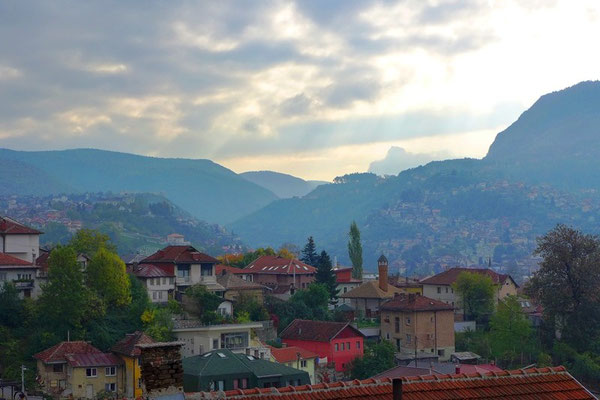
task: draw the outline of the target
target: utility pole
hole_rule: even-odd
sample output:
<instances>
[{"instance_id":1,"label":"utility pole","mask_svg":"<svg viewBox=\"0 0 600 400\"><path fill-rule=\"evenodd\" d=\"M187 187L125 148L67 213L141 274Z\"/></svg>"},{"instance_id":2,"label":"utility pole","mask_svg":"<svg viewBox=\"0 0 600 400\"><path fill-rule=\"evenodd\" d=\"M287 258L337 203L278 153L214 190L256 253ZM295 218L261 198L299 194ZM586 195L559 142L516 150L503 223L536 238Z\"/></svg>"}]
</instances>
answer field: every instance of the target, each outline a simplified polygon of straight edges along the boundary
<instances>
[{"instance_id":1,"label":"utility pole","mask_svg":"<svg viewBox=\"0 0 600 400\"><path fill-rule=\"evenodd\" d=\"M21 365L21 391L24 395L25 393L24 375L24 371L28 369L23 365Z\"/></svg>"}]
</instances>

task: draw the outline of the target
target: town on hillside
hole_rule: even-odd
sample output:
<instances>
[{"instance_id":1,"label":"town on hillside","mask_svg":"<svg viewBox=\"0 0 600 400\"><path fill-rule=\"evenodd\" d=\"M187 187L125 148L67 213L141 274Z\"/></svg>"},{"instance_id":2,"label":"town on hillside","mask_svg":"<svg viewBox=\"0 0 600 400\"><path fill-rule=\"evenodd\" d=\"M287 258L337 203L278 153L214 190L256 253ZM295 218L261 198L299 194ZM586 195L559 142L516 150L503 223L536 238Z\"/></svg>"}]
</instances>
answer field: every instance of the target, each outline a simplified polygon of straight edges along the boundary
<instances>
[{"instance_id":1,"label":"town on hillside","mask_svg":"<svg viewBox=\"0 0 600 400\"><path fill-rule=\"evenodd\" d=\"M197 250L182 234L170 232L161 248L147 255L119 256L109 236L98 231L74 226L70 241L49 248L39 246L43 232L9 216L0 217L0 398L109 399L167 398L206 399L251 399L268 393L270 398L301 398L310 391L312 399L370 398L375 392L386 398L406 398L437 391L468 398L484 380L489 392L511 397L551 398L561 392L565 398L595 398L592 391L600 389L596 375L582 367L581 355L569 347L574 331L563 324L548 298L562 293L542 283L545 269L553 261L556 240L571 240L581 234L559 225L542 240L540 274L522 286L510 275L491 268L450 267L434 275L415 277L393 273L385 253L375 260L363 260L358 228L353 224L348 245L352 265L340 266L310 238L297 254L291 248L250 250L213 255Z\"/></svg>"}]
</instances>

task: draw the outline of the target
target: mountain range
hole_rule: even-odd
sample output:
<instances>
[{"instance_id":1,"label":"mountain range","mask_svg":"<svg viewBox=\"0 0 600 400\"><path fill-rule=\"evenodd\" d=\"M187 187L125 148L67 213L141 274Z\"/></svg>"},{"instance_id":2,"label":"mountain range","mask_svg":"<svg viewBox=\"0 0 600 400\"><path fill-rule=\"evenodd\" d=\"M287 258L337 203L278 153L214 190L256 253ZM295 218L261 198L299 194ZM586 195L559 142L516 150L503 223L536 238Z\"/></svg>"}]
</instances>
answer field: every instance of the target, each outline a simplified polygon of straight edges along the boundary
<instances>
[{"instance_id":1,"label":"mountain range","mask_svg":"<svg viewBox=\"0 0 600 400\"><path fill-rule=\"evenodd\" d=\"M239 175L250 181L271 191L281 199L295 197L302 197L310 192L320 185L329 183L330 182L311 180L307 181L303 179L287 174L271 171L250 171L248 172L240 173Z\"/></svg>"}]
</instances>

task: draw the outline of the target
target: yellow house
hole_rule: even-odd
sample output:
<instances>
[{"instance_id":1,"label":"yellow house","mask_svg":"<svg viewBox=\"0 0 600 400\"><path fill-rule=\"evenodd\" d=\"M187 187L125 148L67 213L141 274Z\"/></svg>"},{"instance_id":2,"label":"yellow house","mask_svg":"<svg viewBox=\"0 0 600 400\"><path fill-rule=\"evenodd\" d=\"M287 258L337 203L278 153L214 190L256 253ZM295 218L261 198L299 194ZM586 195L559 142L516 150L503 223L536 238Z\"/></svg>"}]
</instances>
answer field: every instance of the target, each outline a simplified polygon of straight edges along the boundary
<instances>
[{"instance_id":1,"label":"yellow house","mask_svg":"<svg viewBox=\"0 0 600 400\"><path fill-rule=\"evenodd\" d=\"M115 344L110 350L122 359L125 368L124 379L124 393L127 398L139 398L142 394L141 382L140 355L140 349L136 346L139 344L145 344L154 343L154 340L143 332L137 331L131 334L127 334L125 338Z\"/></svg>"},{"instance_id":2,"label":"yellow house","mask_svg":"<svg viewBox=\"0 0 600 400\"><path fill-rule=\"evenodd\" d=\"M113 354L109 353L93 353L91 354L66 354L67 363L68 387L71 391L70 396L80 399L94 399L101 391L115 393L119 396L123 393L124 378L122 360Z\"/></svg>"},{"instance_id":3,"label":"yellow house","mask_svg":"<svg viewBox=\"0 0 600 400\"><path fill-rule=\"evenodd\" d=\"M315 380L315 372L316 362L318 355L308 350L295 346L279 348L271 347L271 360L287 366L307 372L310 378L311 384L317 383Z\"/></svg>"}]
</instances>

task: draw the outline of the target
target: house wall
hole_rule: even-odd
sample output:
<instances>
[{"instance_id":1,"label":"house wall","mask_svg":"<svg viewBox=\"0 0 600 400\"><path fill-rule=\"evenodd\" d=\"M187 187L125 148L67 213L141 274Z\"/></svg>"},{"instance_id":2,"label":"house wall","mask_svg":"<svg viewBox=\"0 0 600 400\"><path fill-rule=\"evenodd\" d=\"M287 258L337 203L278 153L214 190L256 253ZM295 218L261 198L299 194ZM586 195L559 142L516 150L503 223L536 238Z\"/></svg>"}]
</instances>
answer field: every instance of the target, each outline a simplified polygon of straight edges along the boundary
<instances>
[{"instance_id":1,"label":"house wall","mask_svg":"<svg viewBox=\"0 0 600 400\"><path fill-rule=\"evenodd\" d=\"M415 349L415 337L417 351L423 351L438 355L441 361L446 361L454 351L455 347L454 322L454 313L450 310L443 311L401 312L383 311L381 318L381 335L382 339L391 341L397 347L398 351L405 353L413 353ZM396 318L399 318L399 332L396 332Z\"/></svg>"},{"instance_id":2,"label":"house wall","mask_svg":"<svg viewBox=\"0 0 600 400\"><path fill-rule=\"evenodd\" d=\"M348 282L338 282L337 286L339 290L339 295L341 295L348 292L353 289L361 285L357 282L350 283ZM351 299L345 298L338 298L338 304L352 304Z\"/></svg>"},{"instance_id":3,"label":"house wall","mask_svg":"<svg viewBox=\"0 0 600 400\"><path fill-rule=\"evenodd\" d=\"M294 283L294 274L272 274L254 273L252 281L263 285L272 287L281 286L288 286ZM315 280L314 274L295 274L295 287L298 289L304 289L311 283Z\"/></svg>"},{"instance_id":4,"label":"house wall","mask_svg":"<svg viewBox=\"0 0 600 400\"><path fill-rule=\"evenodd\" d=\"M119 355L124 362L124 369L125 373L123 375L124 377L123 388L125 396L129 398L138 398L142 395L142 391L139 380L141 377L141 369L139 363L139 359L136 357L128 357L123 355Z\"/></svg>"},{"instance_id":5,"label":"house wall","mask_svg":"<svg viewBox=\"0 0 600 400\"><path fill-rule=\"evenodd\" d=\"M150 301L154 303L166 303L169 299L169 291L174 291L175 287L175 277L158 277L156 278L148 278L144 279L144 284L147 290Z\"/></svg>"},{"instance_id":6,"label":"house wall","mask_svg":"<svg viewBox=\"0 0 600 400\"><path fill-rule=\"evenodd\" d=\"M511 279L507 279L505 283L503 285L499 285L498 292L498 300L504 299L506 297L510 295L516 296L517 294L517 288L516 286Z\"/></svg>"},{"instance_id":7,"label":"house wall","mask_svg":"<svg viewBox=\"0 0 600 400\"><path fill-rule=\"evenodd\" d=\"M0 239L0 251L23 260L33 263L39 255L39 234L5 234L5 242L6 246L4 249L2 241Z\"/></svg>"},{"instance_id":8,"label":"house wall","mask_svg":"<svg viewBox=\"0 0 600 400\"><path fill-rule=\"evenodd\" d=\"M355 311L355 314L362 312L365 317L377 317L379 314L379 306L386 300L374 299L363 299L359 298L357 299L351 299L351 304Z\"/></svg>"},{"instance_id":9,"label":"house wall","mask_svg":"<svg viewBox=\"0 0 600 400\"><path fill-rule=\"evenodd\" d=\"M67 386L67 382L68 378L67 373L67 364L62 362L63 368L63 372L57 373L53 371L53 364L45 364L41 361L37 359L37 373L43 381L43 387L45 392L53 395L57 395L63 391Z\"/></svg>"},{"instance_id":10,"label":"house wall","mask_svg":"<svg viewBox=\"0 0 600 400\"><path fill-rule=\"evenodd\" d=\"M444 303L455 306L456 308L455 312L462 314L462 310L460 310L458 305L459 301L458 297L453 288L449 285L435 285L423 284L423 296L444 302Z\"/></svg>"},{"instance_id":11,"label":"house wall","mask_svg":"<svg viewBox=\"0 0 600 400\"><path fill-rule=\"evenodd\" d=\"M283 339L281 340L289 346L297 346L311 351L319 355L319 359L327 357L328 362L334 362L336 371L343 371L347 368L347 364L355 358L363 355L364 349L364 342L362 336L350 336L346 337L339 337L329 342L304 341L300 340ZM350 348L348 349L348 343L350 343ZM336 344L339 346L336 351ZM340 336L345 336L340 333ZM344 345L342 349L342 342Z\"/></svg>"},{"instance_id":12,"label":"house wall","mask_svg":"<svg viewBox=\"0 0 600 400\"><path fill-rule=\"evenodd\" d=\"M295 360L290 362L281 363L289 367L295 368L308 373L310 379L310 383L313 384L317 383L315 380L315 376L316 358L311 358L305 359L304 357L299 360ZM275 362L279 362L271 355L270 361ZM302 367L302 361L306 361L306 367Z\"/></svg>"},{"instance_id":13,"label":"house wall","mask_svg":"<svg viewBox=\"0 0 600 400\"><path fill-rule=\"evenodd\" d=\"M86 368L69 368L70 377L69 382L74 398L94 398L99 392L105 390L105 384L110 383L115 383L117 387L117 392L121 394L123 393L123 382L121 366L117 366L117 372L116 376L106 376L105 371L106 367L95 367L97 370L97 377L86 377ZM93 393L92 397L87 396L87 385L92 385L93 389Z\"/></svg>"},{"instance_id":14,"label":"house wall","mask_svg":"<svg viewBox=\"0 0 600 400\"><path fill-rule=\"evenodd\" d=\"M202 354L215 349L221 348L221 335L229 333L246 333L248 336L248 346L237 348L229 348L233 353L245 353L246 349L250 347L252 332L252 328L233 324L231 325L225 325L206 327L200 327L195 330L190 329L182 330L175 330L173 333L177 340L185 343L181 350L182 357L184 358ZM213 340L217 340L217 347L214 347Z\"/></svg>"},{"instance_id":15,"label":"house wall","mask_svg":"<svg viewBox=\"0 0 600 400\"><path fill-rule=\"evenodd\" d=\"M24 299L26 291L29 291L30 296L28 297L37 298L41 293L40 283L37 277L38 268L25 267L25 268L16 266L14 267L0 268L0 285L2 285L6 282L11 282L21 280L31 280L31 282L15 282L15 285L19 291L19 297Z\"/></svg>"}]
</instances>

